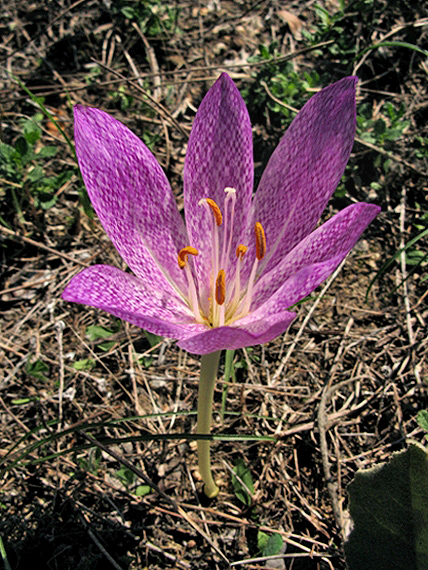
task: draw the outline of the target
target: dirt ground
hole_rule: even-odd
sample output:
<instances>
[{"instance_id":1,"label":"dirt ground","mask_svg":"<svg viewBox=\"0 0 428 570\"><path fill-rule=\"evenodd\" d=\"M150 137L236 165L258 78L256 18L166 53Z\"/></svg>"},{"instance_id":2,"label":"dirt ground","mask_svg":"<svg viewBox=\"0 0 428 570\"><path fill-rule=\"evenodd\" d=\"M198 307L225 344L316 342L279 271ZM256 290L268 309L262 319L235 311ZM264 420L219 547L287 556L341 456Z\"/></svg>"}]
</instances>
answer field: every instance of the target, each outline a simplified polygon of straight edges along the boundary
<instances>
[{"instance_id":1,"label":"dirt ground","mask_svg":"<svg viewBox=\"0 0 428 570\"><path fill-rule=\"evenodd\" d=\"M428 20L424 2L359 1L342 4L335 1L240 1L181 2L2 0L0 18L0 136L3 144L19 150L21 159L15 160L4 145L0 166L0 230L1 282L0 362L1 506L0 533L10 568L83 569L220 568L345 569L343 543L351 528L346 490L357 469L370 467L406 446L409 439L425 441L415 416L427 406L427 342L426 236L400 255L370 284L384 264L427 227L426 179L428 160L427 38ZM267 345L235 351L233 375L225 381L223 357L215 397L213 433L221 436L212 443L213 469L222 492L211 503L202 497L193 439L200 358L180 350L173 341L154 339L139 329L97 310L64 302L59 296L72 275L94 262L124 266L86 202L75 159L65 136L73 140L72 105L79 103L105 109L136 132L155 153L182 204L182 171L188 135L201 98L223 70L232 76L247 101L253 125L257 178L294 113L283 106L300 107L317 89L348 74L357 73L360 130L344 180L325 212L324 220L354 201L372 201L383 209L339 270L298 308L298 316L288 332ZM242 501L232 482L232 469L242 461L251 473L255 490ZM262 535L282 537L273 557L261 545Z\"/></svg>"}]
</instances>

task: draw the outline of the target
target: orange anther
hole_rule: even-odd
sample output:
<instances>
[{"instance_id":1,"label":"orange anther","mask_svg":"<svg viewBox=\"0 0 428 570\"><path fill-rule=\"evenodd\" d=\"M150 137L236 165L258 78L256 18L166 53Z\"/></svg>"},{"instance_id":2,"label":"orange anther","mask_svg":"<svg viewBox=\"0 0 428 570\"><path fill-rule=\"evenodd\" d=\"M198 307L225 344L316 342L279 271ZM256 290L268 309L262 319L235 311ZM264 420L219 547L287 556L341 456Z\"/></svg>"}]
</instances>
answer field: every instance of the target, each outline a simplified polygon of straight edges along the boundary
<instances>
[{"instance_id":1,"label":"orange anther","mask_svg":"<svg viewBox=\"0 0 428 570\"><path fill-rule=\"evenodd\" d=\"M266 239L264 230L261 223L257 222L254 229L255 233L256 245L256 256L258 260L262 260L266 253Z\"/></svg>"},{"instance_id":2,"label":"orange anther","mask_svg":"<svg viewBox=\"0 0 428 570\"><path fill-rule=\"evenodd\" d=\"M198 250L193 247L189 246L187 246L180 250L178 254L178 264L180 269L184 269L187 263L188 254L189 255L193 255L195 256L199 254Z\"/></svg>"},{"instance_id":3,"label":"orange anther","mask_svg":"<svg viewBox=\"0 0 428 570\"><path fill-rule=\"evenodd\" d=\"M219 207L215 201L209 198L206 198L206 202L209 206L211 209L217 226L221 226L222 224L222 215Z\"/></svg>"},{"instance_id":4,"label":"orange anther","mask_svg":"<svg viewBox=\"0 0 428 570\"><path fill-rule=\"evenodd\" d=\"M215 292L215 298L218 305L223 305L225 301L226 295L226 283L225 272L222 268L218 273L216 281Z\"/></svg>"},{"instance_id":5,"label":"orange anther","mask_svg":"<svg viewBox=\"0 0 428 570\"><path fill-rule=\"evenodd\" d=\"M237 258L242 260L248 248L245 245L241 244L236 248L236 256Z\"/></svg>"}]
</instances>

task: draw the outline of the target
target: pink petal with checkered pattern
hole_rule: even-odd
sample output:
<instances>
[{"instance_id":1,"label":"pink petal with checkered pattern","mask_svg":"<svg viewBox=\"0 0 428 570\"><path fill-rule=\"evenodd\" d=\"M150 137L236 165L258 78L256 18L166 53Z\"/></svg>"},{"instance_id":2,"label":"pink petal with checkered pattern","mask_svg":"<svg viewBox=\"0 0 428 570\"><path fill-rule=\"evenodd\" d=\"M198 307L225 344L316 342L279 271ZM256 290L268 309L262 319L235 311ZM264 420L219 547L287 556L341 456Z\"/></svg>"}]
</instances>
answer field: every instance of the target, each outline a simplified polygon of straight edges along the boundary
<instances>
[{"instance_id":1,"label":"pink petal with checkered pattern","mask_svg":"<svg viewBox=\"0 0 428 570\"><path fill-rule=\"evenodd\" d=\"M154 286L164 284L165 280L173 281L186 290L184 277L177 264L177 252L188 244L187 234L168 181L162 169L152 154L140 139L121 123L103 111L77 105L75 109L75 142L80 169L93 206L105 230L121 256L136 275Z\"/></svg>"},{"instance_id":2,"label":"pink petal with checkered pattern","mask_svg":"<svg viewBox=\"0 0 428 570\"><path fill-rule=\"evenodd\" d=\"M356 77L347 77L323 89L309 100L298 114L288 129L271 157L261 179L252 207L253 216L249 229L250 257L253 250L252 228L255 222L260 222L265 230L268 248L264 270L269 271L303 239L312 231L340 180L350 155L354 140L356 119L355 94Z\"/></svg>"},{"instance_id":3,"label":"pink petal with checkered pattern","mask_svg":"<svg viewBox=\"0 0 428 570\"><path fill-rule=\"evenodd\" d=\"M198 203L201 199L212 198L222 210L225 197L225 187L232 187L236 189L236 210L232 243L236 246L246 224L253 190L253 155L251 122L244 102L233 80L224 72L207 93L200 105L194 121L189 141L183 173L185 216L191 246L196 247L200 253L195 262L198 278L205 281L210 277L212 244L211 217ZM220 249L222 245L222 233L220 239Z\"/></svg>"}]
</instances>

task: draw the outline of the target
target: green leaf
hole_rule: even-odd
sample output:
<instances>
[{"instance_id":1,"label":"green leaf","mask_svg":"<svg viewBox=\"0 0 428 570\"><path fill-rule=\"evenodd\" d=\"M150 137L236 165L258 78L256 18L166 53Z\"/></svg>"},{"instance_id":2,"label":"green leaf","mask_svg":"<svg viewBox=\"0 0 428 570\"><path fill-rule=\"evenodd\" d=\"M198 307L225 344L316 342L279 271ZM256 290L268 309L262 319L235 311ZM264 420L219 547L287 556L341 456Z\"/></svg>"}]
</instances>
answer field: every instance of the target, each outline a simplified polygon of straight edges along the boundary
<instances>
[{"instance_id":1,"label":"green leaf","mask_svg":"<svg viewBox=\"0 0 428 570\"><path fill-rule=\"evenodd\" d=\"M44 210L48 210L49 209L55 205L57 201L57 197L53 195L53 197L47 200L42 200L40 199L36 200L36 206L39 207Z\"/></svg>"},{"instance_id":2,"label":"green leaf","mask_svg":"<svg viewBox=\"0 0 428 570\"><path fill-rule=\"evenodd\" d=\"M417 416L417 420L420 426L424 431L428 432L428 410L420 410Z\"/></svg>"},{"instance_id":3,"label":"green leaf","mask_svg":"<svg viewBox=\"0 0 428 570\"><path fill-rule=\"evenodd\" d=\"M58 147L50 146L45 146L36 154L37 158L48 158L52 157L56 155L58 151Z\"/></svg>"},{"instance_id":4,"label":"green leaf","mask_svg":"<svg viewBox=\"0 0 428 570\"><path fill-rule=\"evenodd\" d=\"M47 364L39 359L33 362L28 359L26 366L26 372L30 375L41 380L48 380L44 373L49 372L49 368Z\"/></svg>"},{"instance_id":5,"label":"green leaf","mask_svg":"<svg viewBox=\"0 0 428 570\"><path fill-rule=\"evenodd\" d=\"M128 467L124 466L122 466L116 473L116 477L126 486L133 484L136 478L136 476L133 471L131 471Z\"/></svg>"},{"instance_id":6,"label":"green leaf","mask_svg":"<svg viewBox=\"0 0 428 570\"><path fill-rule=\"evenodd\" d=\"M40 166L35 166L35 167L28 171L28 180L33 183L37 182L41 180L45 177L45 173L42 167Z\"/></svg>"},{"instance_id":7,"label":"green leaf","mask_svg":"<svg viewBox=\"0 0 428 570\"><path fill-rule=\"evenodd\" d=\"M89 370L93 368L95 364L95 360L93 359L87 358L89 359L84 359L77 361L73 364L73 368L76 370L80 370L84 371L85 370Z\"/></svg>"},{"instance_id":8,"label":"green leaf","mask_svg":"<svg viewBox=\"0 0 428 570\"><path fill-rule=\"evenodd\" d=\"M2 159L0 165L3 169L4 165L3 161L6 162L12 162L16 161L17 156L17 152L15 148L12 146L2 142L0 142L0 156Z\"/></svg>"},{"instance_id":9,"label":"green leaf","mask_svg":"<svg viewBox=\"0 0 428 570\"><path fill-rule=\"evenodd\" d=\"M134 19L132 18L136 17L136 12L132 7L128 7L126 6L122 8L121 11L124 16L129 19Z\"/></svg>"},{"instance_id":10,"label":"green leaf","mask_svg":"<svg viewBox=\"0 0 428 570\"><path fill-rule=\"evenodd\" d=\"M28 119L24 121L23 126L23 134L27 142L32 146L41 138L42 131L38 123L43 119L43 114L36 114L33 119Z\"/></svg>"},{"instance_id":11,"label":"green leaf","mask_svg":"<svg viewBox=\"0 0 428 570\"><path fill-rule=\"evenodd\" d=\"M349 570L425 570L428 566L428 454L424 447L416 443L411 443L407 450L394 454L389 463L358 472L348 487L350 499L350 513L354 521L354 529L345 545L345 552Z\"/></svg>"},{"instance_id":12,"label":"green leaf","mask_svg":"<svg viewBox=\"0 0 428 570\"><path fill-rule=\"evenodd\" d=\"M77 163L77 158L73 144L68 136L61 127L57 120L52 115L43 104L44 99L40 97L36 97L25 85L20 79L12 75L11 76L29 96L32 100L39 108L43 115L47 117L53 123L64 138L70 149L73 156ZM38 114L35 115L36 119Z\"/></svg>"},{"instance_id":13,"label":"green leaf","mask_svg":"<svg viewBox=\"0 0 428 570\"><path fill-rule=\"evenodd\" d=\"M37 398L22 398L20 399L14 399L10 402L14 405L24 405L29 403L35 400L37 400Z\"/></svg>"},{"instance_id":14,"label":"green leaf","mask_svg":"<svg viewBox=\"0 0 428 570\"><path fill-rule=\"evenodd\" d=\"M237 463L233 469L232 483L236 497L243 503L247 506L250 506L252 502L252 496L254 492L254 486L252 477L251 473L249 469L244 463L242 459L238 459Z\"/></svg>"},{"instance_id":15,"label":"green leaf","mask_svg":"<svg viewBox=\"0 0 428 570\"><path fill-rule=\"evenodd\" d=\"M151 347L153 347L162 342L163 341L163 337L157 335L144 330L144 333Z\"/></svg>"},{"instance_id":16,"label":"green leaf","mask_svg":"<svg viewBox=\"0 0 428 570\"><path fill-rule=\"evenodd\" d=\"M264 532L259 530L257 536L257 544L262 556L274 556L280 553L283 547L283 540L282 536L276 533L269 535Z\"/></svg>"},{"instance_id":17,"label":"green leaf","mask_svg":"<svg viewBox=\"0 0 428 570\"><path fill-rule=\"evenodd\" d=\"M30 148L27 141L24 137L20 136L16 141L15 144L15 148L21 157L25 157L29 151L31 149Z\"/></svg>"},{"instance_id":18,"label":"green leaf","mask_svg":"<svg viewBox=\"0 0 428 570\"><path fill-rule=\"evenodd\" d=\"M402 248L394 253L394 255L386 262L382 266L378 271L369 284L366 293L366 302L367 302L370 291L375 281L382 275L383 275L394 261L394 260L398 258L403 251L407 251L410 248L417 242L423 238L428 234L428 227L413 238Z\"/></svg>"},{"instance_id":19,"label":"green leaf","mask_svg":"<svg viewBox=\"0 0 428 570\"><path fill-rule=\"evenodd\" d=\"M9 563L7 556L6 550L3 543L2 538L0 535L0 554L3 560L5 570L12 570L12 568Z\"/></svg>"},{"instance_id":20,"label":"green leaf","mask_svg":"<svg viewBox=\"0 0 428 570\"><path fill-rule=\"evenodd\" d=\"M103 351L106 352L110 351L113 347L115 345L115 341L111 341L103 343L102 343L98 345L98 348Z\"/></svg>"},{"instance_id":21,"label":"green leaf","mask_svg":"<svg viewBox=\"0 0 428 570\"><path fill-rule=\"evenodd\" d=\"M148 485L140 485L135 489L134 494L137 496L142 497L146 495L151 493L152 491L151 487Z\"/></svg>"},{"instance_id":22,"label":"green leaf","mask_svg":"<svg viewBox=\"0 0 428 570\"><path fill-rule=\"evenodd\" d=\"M86 335L91 341L110 337L113 333L113 331L111 331L103 327L96 325L92 325L87 327L86 331Z\"/></svg>"},{"instance_id":23,"label":"green leaf","mask_svg":"<svg viewBox=\"0 0 428 570\"><path fill-rule=\"evenodd\" d=\"M395 41L384 41L370 46L357 55L361 56L366 52L371 50L383 47L393 47L404 48L412 50L421 54L426 58L428 57L428 51L423 49L416 45L407 42Z\"/></svg>"}]
</instances>

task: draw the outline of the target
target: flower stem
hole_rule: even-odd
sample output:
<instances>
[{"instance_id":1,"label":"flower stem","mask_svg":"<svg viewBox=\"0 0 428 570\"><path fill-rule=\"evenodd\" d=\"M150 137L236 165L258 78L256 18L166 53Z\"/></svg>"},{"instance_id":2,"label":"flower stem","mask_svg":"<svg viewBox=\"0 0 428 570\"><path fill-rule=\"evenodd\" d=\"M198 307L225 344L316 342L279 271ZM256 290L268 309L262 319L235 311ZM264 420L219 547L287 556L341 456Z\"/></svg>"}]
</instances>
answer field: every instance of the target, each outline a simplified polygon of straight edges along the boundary
<instances>
[{"instance_id":1,"label":"flower stem","mask_svg":"<svg viewBox=\"0 0 428 570\"><path fill-rule=\"evenodd\" d=\"M217 351L209 354L203 355L201 361L200 379L199 384L197 434L209 434L211 425L214 388L217 375L220 355L221 351ZM217 496L219 490L213 479L211 472L210 457L210 441L206 440L199 440L197 444L198 446L198 464L200 474L204 483L204 493L209 498L213 498Z\"/></svg>"}]
</instances>

